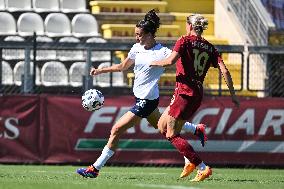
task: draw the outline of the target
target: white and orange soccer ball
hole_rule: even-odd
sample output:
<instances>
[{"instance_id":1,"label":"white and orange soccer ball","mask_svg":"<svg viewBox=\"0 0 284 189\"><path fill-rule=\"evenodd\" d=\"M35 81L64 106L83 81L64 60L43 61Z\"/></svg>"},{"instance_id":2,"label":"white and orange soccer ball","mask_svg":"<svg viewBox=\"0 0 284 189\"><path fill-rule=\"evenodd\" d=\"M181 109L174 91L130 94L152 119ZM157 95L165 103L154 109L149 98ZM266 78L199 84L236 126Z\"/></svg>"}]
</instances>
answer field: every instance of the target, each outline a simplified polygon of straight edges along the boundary
<instances>
[{"instance_id":1,"label":"white and orange soccer ball","mask_svg":"<svg viewBox=\"0 0 284 189\"><path fill-rule=\"evenodd\" d=\"M86 91L85 92L82 96L82 105L85 110L90 111L94 111L98 110L103 107L104 101L104 97L102 93L98 90L94 89L90 89Z\"/></svg>"}]
</instances>

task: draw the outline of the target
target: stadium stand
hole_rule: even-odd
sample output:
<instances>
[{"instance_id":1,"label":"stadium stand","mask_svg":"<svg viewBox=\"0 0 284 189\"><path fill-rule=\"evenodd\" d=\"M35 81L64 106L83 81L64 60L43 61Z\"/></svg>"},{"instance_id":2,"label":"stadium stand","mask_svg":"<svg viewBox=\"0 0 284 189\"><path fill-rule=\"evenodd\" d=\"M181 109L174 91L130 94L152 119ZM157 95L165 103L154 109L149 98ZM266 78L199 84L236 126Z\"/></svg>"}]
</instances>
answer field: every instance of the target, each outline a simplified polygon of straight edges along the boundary
<instances>
[{"instance_id":1,"label":"stadium stand","mask_svg":"<svg viewBox=\"0 0 284 189\"><path fill-rule=\"evenodd\" d=\"M15 85L21 86L22 82L22 76L24 73L24 66L25 62L23 61L19 61L21 62L16 63L13 69L13 76ZM40 75L40 71L38 67L36 67L36 85L41 85ZM32 63L29 65L31 65L30 69L31 71L31 75L33 75L33 66L34 66L33 62L29 62Z\"/></svg>"},{"instance_id":2,"label":"stadium stand","mask_svg":"<svg viewBox=\"0 0 284 189\"><path fill-rule=\"evenodd\" d=\"M101 27L103 31L103 37L107 39L118 37L132 37L133 39L134 33L134 29L135 25L131 24L103 24ZM180 27L177 25L161 25L157 33L157 36L162 37L171 37L178 36L180 35L179 31Z\"/></svg>"},{"instance_id":3,"label":"stadium stand","mask_svg":"<svg viewBox=\"0 0 284 189\"><path fill-rule=\"evenodd\" d=\"M86 0L60 0L61 10L61 11L65 13L76 12L86 12L90 11L86 8Z\"/></svg>"},{"instance_id":4,"label":"stadium stand","mask_svg":"<svg viewBox=\"0 0 284 189\"><path fill-rule=\"evenodd\" d=\"M76 14L73 18L71 22L72 30L72 35L78 37L89 37L100 36L99 32L98 31L98 25L96 20L95 17L90 14Z\"/></svg>"},{"instance_id":5,"label":"stadium stand","mask_svg":"<svg viewBox=\"0 0 284 189\"><path fill-rule=\"evenodd\" d=\"M48 14L44 21L45 29L45 34L50 37L60 37L71 36L71 24L69 18L63 13L51 13L49 14Z\"/></svg>"},{"instance_id":6,"label":"stadium stand","mask_svg":"<svg viewBox=\"0 0 284 189\"><path fill-rule=\"evenodd\" d=\"M13 77L13 72L11 67L8 62L4 61L2 61L2 84L5 85L10 85L14 84Z\"/></svg>"},{"instance_id":7,"label":"stadium stand","mask_svg":"<svg viewBox=\"0 0 284 189\"><path fill-rule=\"evenodd\" d=\"M5 0L0 0L0 11L6 10L5 9Z\"/></svg>"},{"instance_id":8,"label":"stadium stand","mask_svg":"<svg viewBox=\"0 0 284 189\"><path fill-rule=\"evenodd\" d=\"M214 44L224 45L229 44L227 39L216 37L214 30L214 1L210 0L203 0L198 3L191 1L185 1L183 0L176 4L176 1L167 0L165 1L92 1L90 3L92 14L96 15L103 37L109 41L126 41L133 42L134 29L136 22L142 18L141 12L145 13L154 7L159 10L167 24L162 23L158 31L157 36L158 41L165 42L173 42L180 36L186 33L185 26L186 17L192 12L196 12L204 14L209 21L209 29L204 32L205 38ZM174 83L175 79L174 75L170 73L166 73L161 79L160 84L164 86ZM215 89L218 87L218 80L213 80L211 79L206 81L206 85L210 88ZM133 77L132 73L127 74L128 83L131 87ZM227 56L225 53L223 57L228 64ZM122 13L129 14L123 18ZM133 16L137 19L129 19ZM100 14L105 15L104 19ZM229 69L232 66L228 65ZM235 71L237 73L239 69Z\"/></svg>"},{"instance_id":9,"label":"stadium stand","mask_svg":"<svg viewBox=\"0 0 284 189\"><path fill-rule=\"evenodd\" d=\"M3 49L2 56L3 59L8 60L15 60L24 59L25 55L24 49ZM23 37L17 36L8 36L4 38L4 41L23 42L26 40Z\"/></svg>"},{"instance_id":10,"label":"stadium stand","mask_svg":"<svg viewBox=\"0 0 284 189\"><path fill-rule=\"evenodd\" d=\"M122 72L113 72L113 73L107 73L101 74L97 76L93 79L96 84L101 87L108 87L110 86L111 78L111 74L112 74L112 85L115 86L125 86L126 84L124 82L124 77ZM110 62L102 62L98 67L98 68L102 68L110 66Z\"/></svg>"},{"instance_id":11,"label":"stadium stand","mask_svg":"<svg viewBox=\"0 0 284 189\"><path fill-rule=\"evenodd\" d=\"M4 36L9 35L16 35L17 33L16 26L16 22L12 14L11 14L7 12L0 12L0 35Z\"/></svg>"},{"instance_id":12,"label":"stadium stand","mask_svg":"<svg viewBox=\"0 0 284 189\"><path fill-rule=\"evenodd\" d=\"M166 10L167 2L159 1L90 1L90 5L91 7L92 13L109 12L121 12L140 13L144 13L154 8L160 12L161 13L166 12Z\"/></svg>"},{"instance_id":13,"label":"stadium stand","mask_svg":"<svg viewBox=\"0 0 284 189\"><path fill-rule=\"evenodd\" d=\"M92 38L88 38L86 41L86 43L107 43L107 41L105 39L97 37L90 37Z\"/></svg>"},{"instance_id":14,"label":"stadium stand","mask_svg":"<svg viewBox=\"0 0 284 189\"><path fill-rule=\"evenodd\" d=\"M57 55L57 58L61 61L67 61L74 60L76 61L81 60L85 60L84 55L82 50L58 50L56 51ZM72 43L79 43L80 41L79 39L71 36L67 37L64 37L59 39L59 42Z\"/></svg>"},{"instance_id":15,"label":"stadium stand","mask_svg":"<svg viewBox=\"0 0 284 189\"><path fill-rule=\"evenodd\" d=\"M68 72L65 66L62 62L55 61L45 62L41 69L41 80L43 85L46 86L64 86L68 85Z\"/></svg>"},{"instance_id":16,"label":"stadium stand","mask_svg":"<svg viewBox=\"0 0 284 189\"><path fill-rule=\"evenodd\" d=\"M59 0L34 0L32 1L33 5L33 10L36 12L58 12L60 11Z\"/></svg>"},{"instance_id":17,"label":"stadium stand","mask_svg":"<svg viewBox=\"0 0 284 189\"><path fill-rule=\"evenodd\" d=\"M11 12L15 12L19 11L22 12L27 11L31 11L32 9L32 7L31 0L6 0L5 3L7 10Z\"/></svg>"},{"instance_id":18,"label":"stadium stand","mask_svg":"<svg viewBox=\"0 0 284 189\"><path fill-rule=\"evenodd\" d=\"M70 85L74 87L77 87L82 86L83 78L84 73L86 64L85 62L75 62L70 66L69 73Z\"/></svg>"},{"instance_id":19,"label":"stadium stand","mask_svg":"<svg viewBox=\"0 0 284 189\"><path fill-rule=\"evenodd\" d=\"M92 51L91 54L91 61L94 62L103 62L110 61L111 59L111 55L110 51ZM107 43L107 41L105 39L96 37L91 37L86 40L86 43ZM86 57L86 53L84 56Z\"/></svg>"},{"instance_id":20,"label":"stadium stand","mask_svg":"<svg viewBox=\"0 0 284 189\"><path fill-rule=\"evenodd\" d=\"M234 39L240 38L236 33L231 31L232 24L227 21L232 19L232 15L233 11L237 16L235 17L240 20L242 25L250 24L254 28L260 28L260 30L251 30L247 31L248 37L239 40L241 45L245 44L246 40L256 37L261 42L274 41L273 44L281 44L282 39L280 34L276 33L271 36L273 32L270 28L264 31L262 25L256 25L263 20L256 17L255 8L251 3L247 1L243 4L238 1L218 0L199 0L197 4L194 0L173 0L115 1L57 0L0 0L0 35L3 41L14 41L31 42L33 39L32 35L34 31L37 33L36 42L55 42L74 43L85 42L89 44L93 43L122 42L131 43L135 42L133 35L134 31L134 27L138 20L142 19L146 12L154 8L160 11L159 15L161 19L161 26L157 35L157 41L166 44L172 44L177 38L185 33L185 24L186 16L194 12L202 13L209 21L209 26L203 36L215 45L226 45L235 44ZM40 64L39 69L45 62L52 61L61 61L65 66L67 70L72 67L72 73L76 73L76 68L80 74L80 66L74 66L73 68L71 63L87 61L87 50L67 50L52 48L38 49L36 53L36 60ZM246 67L243 63L242 51L240 54L224 53L222 55L224 60L232 75L236 86L241 89L241 87L246 81L246 75L242 76ZM127 56L127 51L117 51L91 50L91 57L92 65L95 66L108 62L118 63ZM25 58L24 49L12 49L2 48L2 58L8 62L12 68L17 63ZM211 70L203 85L208 89L218 90L220 86L225 89L224 83L219 84L218 79L214 79L218 73L216 70ZM257 6L262 2L272 16L277 26L277 32L281 29L282 17L272 11L278 7L269 1L261 0ZM163 87L173 84L175 80L174 74L174 69L169 69L162 77L160 83ZM133 73L125 73L120 83L127 83L130 87L133 77ZM265 73L263 56L260 56L253 59L259 61L260 71ZM68 83L68 73L67 80L64 85L77 86L81 86L81 80L79 79L76 85L76 78L73 84ZM225 2L226 7L222 10L216 8L216 2ZM108 79L98 79L101 87L109 87L103 81ZM231 14L226 16L219 13L223 11L230 12ZM31 48L30 58L33 59L33 52ZM263 74L263 82L265 79L265 74ZM227 24L220 25L221 22ZM227 32L227 36L222 34ZM223 33L219 32L223 29ZM249 34L253 31L253 35ZM247 12L245 7L248 7ZM246 25L245 28L250 28Z\"/></svg>"},{"instance_id":21,"label":"stadium stand","mask_svg":"<svg viewBox=\"0 0 284 189\"><path fill-rule=\"evenodd\" d=\"M41 16L36 13L28 12L21 14L17 21L17 26L18 34L21 36L32 36L36 31L36 35L44 35L44 24L42 19Z\"/></svg>"},{"instance_id":22,"label":"stadium stand","mask_svg":"<svg viewBox=\"0 0 284 189\"><path fill-rule=\"evenodd\" d=\"M283 12L284 6L284 1L278 0L273 1L265 0L261 0L261 1L266 9L270 14L275 24L277 29L284 29L284 10Z\"/></svg>"},{"instance_id":23,"label":"stadium stand","mask_svg":"<svg viewBox=\"0 0 284 189\"><path fill-rule=\"evenodd\" d=\"M36 53L36 59L37 61L46 60L55 60L56 58L56 50L48 49L49 50L45 49L38 49ZM55 41L51 38L46 36L37 36L36 39L37 42L40 42L47 43ZM32 49L30 56L32 60L33 58L33 50Z\"/></svg>"}]
</instances>

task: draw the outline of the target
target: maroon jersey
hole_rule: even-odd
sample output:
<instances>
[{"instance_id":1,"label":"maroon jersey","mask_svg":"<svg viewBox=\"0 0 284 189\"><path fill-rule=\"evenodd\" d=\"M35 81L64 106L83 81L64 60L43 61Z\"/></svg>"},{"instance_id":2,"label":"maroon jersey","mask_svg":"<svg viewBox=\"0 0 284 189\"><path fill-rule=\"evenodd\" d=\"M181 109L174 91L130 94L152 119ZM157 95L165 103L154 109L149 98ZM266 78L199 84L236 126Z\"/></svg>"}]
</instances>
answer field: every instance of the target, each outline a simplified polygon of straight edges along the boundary
<instances>
[{"instance_id":1,"label":"maroon jersey","mask_svg":"<svg viewBox=\"0 0 284 189\"><path fill-rule=\"evenodd\" d=\"M176 43L173 50L179 53L180 57L176 64L176 86L179 90L179 93L187 95L192 96L200 95L202 88L202 84L209 68L212 66L216 68L218 64L218 62L222 60L218 52L214 46L204 38L192 35L190 36L182 36Z\"/></svg>"}]
</instances>

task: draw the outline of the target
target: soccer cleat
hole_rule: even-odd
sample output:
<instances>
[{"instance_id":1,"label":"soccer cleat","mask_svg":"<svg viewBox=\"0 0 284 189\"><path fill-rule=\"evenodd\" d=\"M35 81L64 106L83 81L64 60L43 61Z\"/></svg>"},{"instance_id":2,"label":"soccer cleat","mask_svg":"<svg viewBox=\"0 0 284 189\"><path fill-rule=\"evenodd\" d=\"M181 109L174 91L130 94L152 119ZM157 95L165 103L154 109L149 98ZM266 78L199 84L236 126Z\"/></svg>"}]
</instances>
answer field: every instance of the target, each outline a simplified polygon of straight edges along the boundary
<instances>
[{"instance_id":1,"label":"soccer cleat","mask_svg":"<svg viewBox=\"0 0 284 189\"><path fill-rule=\"evenodd\" d=\"M193 172L196 166L194 164L190 163L186 163L180 176L180 178L182 178L186 177L191 173Z\"/></svg>"},{"instance_id":2,"label":"soccer cleat","mask_svg":"<svg viewBox=\"0 0 284 189\"><path fill-rule=\"evenodd\" d=\"M205 142L208 140L205 129L206 127L206 125L204 124L198 124L196 128L196 130L194 134L194 135L198 136L202 146L204 147L205 146Z\"/></svg>"},{"instance_id":3,"label":"soccer cleat","mask_svg":"<svg viewBox=\"0 0 284 189\"><path fill-rule=\"evenodd\" d=\"M196 177L190 181L197 182L202 181L207 178L211 175L212 175L212 169L208 166L206 166L205 170L201 171L199 170L197 173Z\"/></svg>"},{"instance_id":4,"label":"soccer cleat","mask_svg":"<svg viewBox=\"0 0 284 189\"><path fill-rule=\"evenodd\" d=\"M92 166L90 166L87 168L81 168L77 169L77 173L86 178L95 178L99 175L99 171L97 170L91 165Z\"/></svg>"}]
</instances>

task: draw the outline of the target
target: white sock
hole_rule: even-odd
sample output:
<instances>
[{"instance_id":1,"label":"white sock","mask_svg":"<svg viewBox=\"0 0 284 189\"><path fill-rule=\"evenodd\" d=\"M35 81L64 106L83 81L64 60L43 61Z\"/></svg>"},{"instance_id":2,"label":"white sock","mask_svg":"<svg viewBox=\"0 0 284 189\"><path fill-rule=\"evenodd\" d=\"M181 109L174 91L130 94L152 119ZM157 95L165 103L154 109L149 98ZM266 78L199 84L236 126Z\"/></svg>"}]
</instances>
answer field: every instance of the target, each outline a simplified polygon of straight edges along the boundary
<instances>
[{"instance_id":1,"label":"white sock","mask_svg":"<svg viewBox=\"0 0 284 189\"><path fill-rule=\"evenodd\" d=\"M202 171L206 169L206 166L203 161L197 166L197 169L201 171Z\"/></svg>"},{"instance_id":2,"label":"white sock","mask_svg":"<svg viewBox=\"0 0 284 189\"><path fill-rule=\"evenodd\" d=\"M193 134L194 134L197 127L197 124L189 123L191 122L187 122L183 125L182 129L183 131L192 133Z\"/></svg>"},{"instance_id":3,"label":"white sock","mask_svg":"<svg viewBox=\"0 0 284 189\"><path fill-rule=\"evenodd\" d=\"M190 162L184 155L185 164L189 164Z\"/></svg>"},{"instance_id":4,"label":"white sock","mask_svg":"<svg viewBox=\"0 0 284 189\"><path fill-rule=\"evenodd\" d=\"M100 170L111 157L113 156L114 152L115 151L113 151L106 146L105 146L100 156L93 165L97 170Z\"/></svg>"}]
</instances>

